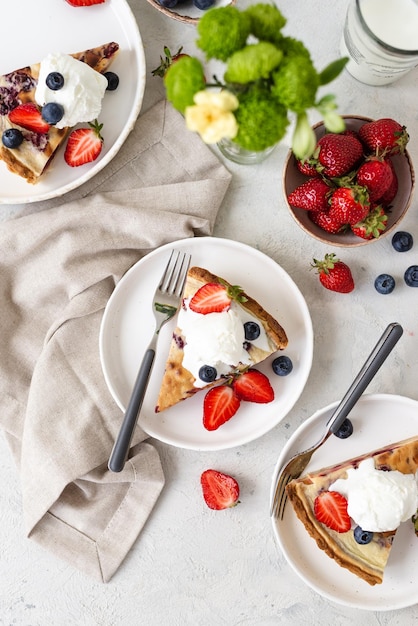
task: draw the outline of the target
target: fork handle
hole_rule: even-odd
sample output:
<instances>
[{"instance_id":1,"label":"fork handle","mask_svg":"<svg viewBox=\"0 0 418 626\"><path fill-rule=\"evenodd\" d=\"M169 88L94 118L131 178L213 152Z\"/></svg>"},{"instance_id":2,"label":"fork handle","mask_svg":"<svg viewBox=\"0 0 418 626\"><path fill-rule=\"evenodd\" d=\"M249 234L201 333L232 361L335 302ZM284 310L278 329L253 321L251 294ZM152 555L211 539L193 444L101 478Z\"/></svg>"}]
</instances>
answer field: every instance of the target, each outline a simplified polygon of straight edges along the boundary
<instances>
[{"instance_id":1,"label":"fork handle","mask_svg":"<svg viewBox=\"0 0 418 626\"><path fill-rule=\"evenodd\" d=\"M391 323L387 327L350 387L332 415L328 422L328 434L337 432L347 416L367 387L400 338L403 333L403 329L401 325L397 323Z\"/></svg>"},{"instance_id":2,"label":"fork handle","mask_svg":"<svg viewBox=\"0 0 418 626\"><path fill-rule=\"evenodd\" d=\"M119 472L123 470L125 464L133 434L135 428L137 423L138 415L142 406L153 365L156 352L153 347L149 347L146 351L144 355L124 417L122 424L110 456L108 464L108 468L114 472Z\"/></svg>"}]
</instances>

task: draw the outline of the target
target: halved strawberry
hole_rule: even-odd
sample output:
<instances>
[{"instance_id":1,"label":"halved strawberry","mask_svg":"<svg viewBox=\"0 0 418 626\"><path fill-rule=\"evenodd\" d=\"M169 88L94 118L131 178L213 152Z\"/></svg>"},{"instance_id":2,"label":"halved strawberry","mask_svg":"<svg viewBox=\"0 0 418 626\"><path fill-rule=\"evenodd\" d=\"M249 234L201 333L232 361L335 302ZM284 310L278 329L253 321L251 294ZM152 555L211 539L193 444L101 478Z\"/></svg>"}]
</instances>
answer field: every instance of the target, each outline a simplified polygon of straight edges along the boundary
<instances>
[{"instance_id":1,"label":"halved strawberry","mask_svg":"<svg viewBox=\"0 0 418 626\"><path fill-rule=\"evenodd\" d=\"M50 125L43 120L40 109L36 105L35 103L25 103L19 105L10 111L9 118L11 122L33 132L44 134L49 131Z\"/></svg>"},{"instance_id":2,"label":"halved strawberry","mask_svg":"<svg viewBox=\"0 0 418 626\"><path fill-rule=\"evenodd\" d=\"M240 491L238 483L233 477L213 469L208 469L201 474L201 483L204 499L208 507L214 510L221 510L233 507L237 505Z\"/></svg>"},{"instance_id":3,"label":"halved strawberry","mask_svg":"<svg viewBox=\"0 0 418 626\"><path fill-rule=\"evenodd\" d=\"M259 403L268 403L274 400L274 391L267 376L258 370L253 369L249 369L235 378L232 384L232 386L236 394L241 400Z\"/></svg>"},{"instance_id":4,"label":"halved strawberry","mask_svg":"<svg viewBox=\"0 0 418 626\"><path fill-rule=\"evenodd\" d=\"M65 0L72 6L77 7L86 6L90 6L98 4L103 3L106 1L104 0Z\"/></svg>"},{"instance_id":5,"label":"halved strawberry","mask_svg":"<svg viewBox=\"0 0 418 626\"><path fill-rule=\"evenodd\" d=\"M229 309L231 302L231 298L228 294L226 287L217 283L207 283L198 289L198 290L190 300L189 307L194 312L206 315L206 314L216 312L222 312Z\"/></svg>"},{"instance_id":6,"label":"halved strawberry","mask_svg":"<svg viewBox=\"0 0 418 626\"><path fill-rule=\"evenodd\" d=\"M230 385L223 385L212 388L205 395L203 406L203 425L207 430L212 431L217 429L222 425L233 417L240 407L240 400L233 389Z\"/></svg>"},{"instance_id":7,"label":"halved strawberry","mask_svg":"<svg viewBox=\"0 0 418 626\"><path fill-rule=\"evenodd\" d=\"M99 124L96 119L94 123L89 123L90 128L80 128L71 132L68 139L64 155L65 162L72 167L76 167L94 161L98 157L101 152L103 144L103 137L100 135L103 124Z\"/></svg>"},{"instance_id":8,"label":"halved strawberry","mask_svg":"<svg viewBox=\"0 0 418 626\"><path fill-rule=\"evenodd\" d=\"M338 492L334 491L322 491L316 498L314 502L314 513L317 520L329 528L339 533L343 533L349 531L351 528L351 520L348 514L347 509L348 502L344 496Z\"/></svg>"}]
</instances>

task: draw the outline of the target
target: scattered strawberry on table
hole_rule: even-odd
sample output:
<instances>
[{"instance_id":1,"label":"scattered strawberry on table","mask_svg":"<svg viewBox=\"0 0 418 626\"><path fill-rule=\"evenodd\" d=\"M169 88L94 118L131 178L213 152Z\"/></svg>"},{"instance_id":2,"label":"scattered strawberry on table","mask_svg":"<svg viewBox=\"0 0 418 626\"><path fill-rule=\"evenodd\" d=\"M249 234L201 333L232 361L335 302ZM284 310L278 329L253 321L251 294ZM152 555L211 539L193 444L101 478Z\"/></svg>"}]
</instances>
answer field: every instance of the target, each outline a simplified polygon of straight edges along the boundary
<instances>
[{"instance_id":1,"label":"scattered strawberry on table","mask_svg":"<svg viewBox=\"0 0 418 626\"><path fill-rule=\"evenodd\" d=\"M313 259L312 267L317 269L319 276L319 280L324 287L329 290L341 293L348 293L354 290L355 285L350 268L343 262L338 259L334 253L326 254L324 260L320 261L316 259Z\"/></svg>"},{"instance_id":2,"label":"scattered strawberry on table","mask_svg":"<svg viewBox=\"0 0 418 626\"><path fill-rule=\"evenodd\" d=\"M92 6L98 4L104 3L106 1L104 0L66 0L67 3L74 7Z\"/></svg>"},{"instance_id":3,"label":"scattered strawberry on table","mask_svg":"<svg viewBox=\"0 0 418 626\"><path fill-rule=\"evenodd\" d=\"M237 505L240 491L238 483L232 476L213 469L208 469L201 474L201 485L204 499L208 507L214 510L221 510L233 507Z\"/></svg>"},{"instance_id":4,"label":"scattered strawberry on table","mask_svg":"<svg viewBox=\"0 0 418 626\"><path fill-rule=\"evenodd\" d=\"M398 179L391 157L403 153L408 142L409 138L406 128L395 120L388 118L383 118L375 121L364 123L357 131L347 130L340 134L328 133L319 139L312 157L305 161L297 161L297 169L308 178L287 196L290 206L308 211L310 219L323 230L332 233L352 232L357 236L367 240L379 237L386 228L389 210L398 190Z\"/></svg>"},{"instance_id":5,"label":"scattered strawberry on table","mask_svg":"<svg viewBox=\"0 0 418 626\"><path fill-rule=\"evenodd\" d=\"M103 143L103 138L101 135L103 124L99 124L97 120L89 123L89 128L80 128L73 130L69 136L64 154L64 158L67 164L72 167L77 167L96 160L102 151Z\"/></svg>"},{"instance_id":6,"label":"scattered strawberry on table","mask_svg":"<svg viewBox=\"0 0 418 626\"><path fill-rule=\"evenodd\" d=\"M180 47L174 55L173 55L168 47L164 45L164 57L160 55L160 65L151 72L153 76L158 76L163 78L170 66L174 64L182 58L190 56L187 54L182 52L183 48L184 47Z\"/></svg>"}]
</instances>

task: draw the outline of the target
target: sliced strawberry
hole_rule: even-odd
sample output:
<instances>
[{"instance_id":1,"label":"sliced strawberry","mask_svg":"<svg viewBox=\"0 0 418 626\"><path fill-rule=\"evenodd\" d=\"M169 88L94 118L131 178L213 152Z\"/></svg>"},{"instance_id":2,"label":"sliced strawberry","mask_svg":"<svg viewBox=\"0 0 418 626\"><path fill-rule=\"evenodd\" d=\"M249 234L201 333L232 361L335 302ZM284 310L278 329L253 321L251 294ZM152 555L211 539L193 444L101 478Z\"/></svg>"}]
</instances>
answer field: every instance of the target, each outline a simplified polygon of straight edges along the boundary
<instances>
[{"instance_id":1,"label":"sliced strawberry","mask_svg":"<svg viewBox=\"0 0 418 626\"><path fill-rule=\"evenodd\" d=\"M233 477L213 469L208 469L201 474L201 483L204 499L208 507L215 510L221 510L233 507L237 505L240 491L238 483Z\"/></svg>"},{"instance_id":2,"label":"sliced strawberry","mask_svg":"<svg viewBox=\"0 0 418 626\"><path fill-rule=\"evenodd\" d=\"M268 403L274 400L274 391L267 376L258 370L250 369L235 378L233 382L233 388L236 394L241 400L259 403Z\"/></svg>"},{"instance_id":3,"label":"sliced strawberry","mask_svg":"<svg viewBox=\"0 0 418 626\"><path fill-rule=\"evenodd\" d=\"M101 152L103 144L103 139L100 133L103 125L98 123L97 120L93 123L89 123L90 128L80 128L72 131L68 139L64 155L65 162L72 167L77 167L95 160Z\"/></svg>"},{"instance_id":4,"label":"sliced strawberry","mask_svg":"<svg viewBox=\"0 0 418 626\"><path fill-rule=\"evenodd\" d=\"M314 513L317 520L329 528L339 533L343 533L349 531L351 528L351 521L347 511L347 500L341 493L334 491L322 491L316 498L314 502Z\"/></svg>"},{"instance_id":5,"label":"sliced strawberry","mask_svg":"<svg viewBox=\"0 0 418 626\"><path fill-rule=\"evenodd\" d=\"M205 395L203 406L203 425L206 430L212 431L217 429L222 425L233 417L240 407L240 400L231 386L227 385L223 385L212 388Z\"/></svg>"},{"instance_id":6,"label":"sliced strawberry","mask_svg":"<svg viewBox=\"0 0 418 626\"><path fill-rule=\"evenodd\" d=\"M19 105L10 111L9 118L11 122L33 132L44 134L49 131L50 125L43 120L41 113L35 103L26 103Z\"/></svg>"},{"instance_id":7,"label":"sliced strawberry","mask_svg":"<svg viewBox=\"0 0 418 626\"><path fill-rule=\"evenodd\" d=\"M95 5L98 4L103 3L106 1L104 0L66 0L68 4L69 4L74 7L89 6Z\"/></svg>"},{"instance_id":8,"label":"sliced strawberry","mask_svg":"<svg viewBox=\"0 0 418 626\"><path fill-rule=\"evenodd\" d=\"M198 290L190 300L189 307L194 312L206 315L206 314L216 312L222 312L228 310L231 303L231 299L225 286L217 283L206 283L200 288Z\"/></svg>"}]
</instances>

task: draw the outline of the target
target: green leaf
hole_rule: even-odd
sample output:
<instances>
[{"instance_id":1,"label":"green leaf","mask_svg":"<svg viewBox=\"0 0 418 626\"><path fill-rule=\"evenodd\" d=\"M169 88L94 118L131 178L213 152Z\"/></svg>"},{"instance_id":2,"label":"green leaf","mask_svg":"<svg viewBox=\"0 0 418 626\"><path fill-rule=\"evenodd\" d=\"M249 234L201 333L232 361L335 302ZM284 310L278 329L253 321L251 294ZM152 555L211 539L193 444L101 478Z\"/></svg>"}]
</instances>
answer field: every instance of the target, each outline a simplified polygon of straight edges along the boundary
<instances>
[{"instance_id":1,"label":"green leaf","mask_svg":"<svg viewBox=\"0 0 418 626\"><path fill-rule=\"evenodd\" d=\"M324 85L329 83L336 79L342 71L349 60L348 57L344 57L332 62L319 73L319 79L320 85Z\"/></svg>"}]
</instances>

